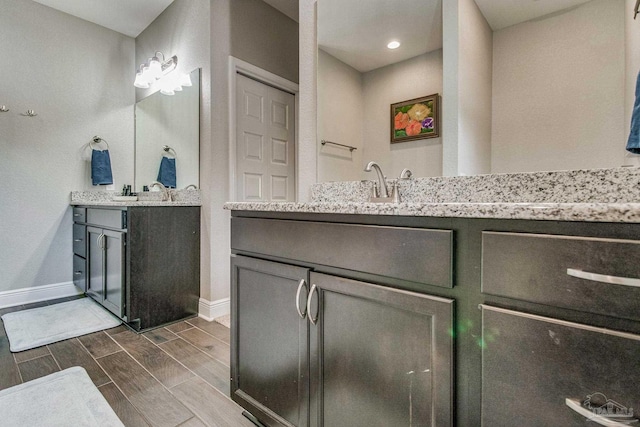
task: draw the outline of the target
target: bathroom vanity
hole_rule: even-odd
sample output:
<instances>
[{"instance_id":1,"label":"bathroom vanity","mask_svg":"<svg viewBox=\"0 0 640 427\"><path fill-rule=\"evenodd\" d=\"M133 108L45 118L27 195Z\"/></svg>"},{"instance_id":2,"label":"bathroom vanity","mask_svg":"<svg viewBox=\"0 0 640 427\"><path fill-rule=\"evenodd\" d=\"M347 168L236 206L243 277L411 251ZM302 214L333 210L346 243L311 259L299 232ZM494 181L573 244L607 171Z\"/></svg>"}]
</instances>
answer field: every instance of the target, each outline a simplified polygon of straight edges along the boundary
<instances>
[{"instance_id":1,"label":"bathroom vanity","mask_svg":"<svg viewBox=\"0 0 640 427\"><path fill-rule=\"evenodd\" d=\"M477 426L533 426L548 425L583 426L587 419L597 422L637 418L632 409L639 407L637 354L640 350L640 321L639 308L640 205L635 203L435 203L380 204L378 203L228 203L226 209L231 209L232 323L232 398L267 425L287 426L382 425Z\"/></svg>"},{"instance_id":2,"label":"bathroom vanity","mask_svg":"<svg viewBox=\"0 0 640 427\"><path fill-rule=\"evenodd\" d=\"M77 205L73 207L74 227L74 284L138 332L197 315L198 311L200 280L200 206L172 206L116 205Z\"/></svg>"}]
</instances>

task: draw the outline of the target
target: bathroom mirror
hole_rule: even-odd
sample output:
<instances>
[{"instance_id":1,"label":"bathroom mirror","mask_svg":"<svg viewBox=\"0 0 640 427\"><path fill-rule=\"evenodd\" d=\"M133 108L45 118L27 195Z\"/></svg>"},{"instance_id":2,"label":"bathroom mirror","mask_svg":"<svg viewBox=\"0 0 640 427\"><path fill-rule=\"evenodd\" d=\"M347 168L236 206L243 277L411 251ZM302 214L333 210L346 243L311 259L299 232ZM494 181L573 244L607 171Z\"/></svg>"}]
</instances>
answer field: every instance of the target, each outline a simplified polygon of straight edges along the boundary
<instances>
[{"instance_id":1,"label":"bathroom mirror","mask_svg":"<svg viewBox=\"0 0 640 427\"><path fill-rule=\"evenodd\" d=\"M434 138L390 144L390 104L442 92L442 0L407 0L400 2L384 0L368 0L366 7L356 0L317 0L318 28L318 97L317 101L318 181L358 180L367 178L362 170L367 162L375 159L386 173L391 174L408 166L417 177L442 173L442 138ZM388 49L387 44L393 41L402 43L397 49ZM351 145L355 150L333 144Z\"/></svg>"},{"instance_id":2,"label":"bathroom mirror","mask_svg":"<svg viewBox=\"0 0 640 427\"><path fill-rule=\"evenodd\" d=\"M485 103L491 111L490 141L482 153L461 150L457 156L490 156L490 166L486 173L518 172L616 167L630 162L624 148L628 132L629 98L634 89L628 82L632 75L634 86L636 72L625 58L640 38L639 24L629 28L630 1L621 0L543 0L532 2L514 2L510 0L475 0L459 3L459 29L442 26L442 0L390 2L384 0L367 2L366 8L357 0L317 0L318 66L317 143L318 181L371 179L362 169L368 160L376 160L391 179L406 166L417 176L438 176L443 174L443 147L449 135L443 132L442 137L390 144L390 104L436 93L442 94L441 105L447 103L446 89L454 78L461 89L461 79L471 76L466 85L475 85L483 73L481 68L456 75L443 75L442 38L454 37L460 40L459 56L473 57L477 64L489 60L486 92L492 96ZM386 43L401 36L401 30L409 30L408 36L423 43L422 50L407 59L400 56L404 43L393 52L386 48ZM458 114L459 138L476 139L466 126L478 117L473 107ZM397 57L398 61L391 61L373 69L360 69L355 60L367 55ZM354 151L329 144L321 144L322 139L356 147ZM368 52L373 43L380 52ZM488 35L483 46L480 33ZM421 13L418 22L410 21Z\"/></svg>"},{"instance_id":3,"label":"bathroom mirror","mask_svg":"<svg viewBox=\"0 0 640 427\"><path fill-rule=\"evenodd\" d=\"M176 91L174 95L165 95L158 91L137 102L135 108L135 189L139 192L143 190L143 186L157 180L161 160L164 155L176 158L176 189L182 189L189 185L193 184L199 187L199 125L200 103L200 69L196 69L189 74L193 86L184 86L182 91ZM163 147L171 147L167 152Z\"/></svg>"}]
</instances>

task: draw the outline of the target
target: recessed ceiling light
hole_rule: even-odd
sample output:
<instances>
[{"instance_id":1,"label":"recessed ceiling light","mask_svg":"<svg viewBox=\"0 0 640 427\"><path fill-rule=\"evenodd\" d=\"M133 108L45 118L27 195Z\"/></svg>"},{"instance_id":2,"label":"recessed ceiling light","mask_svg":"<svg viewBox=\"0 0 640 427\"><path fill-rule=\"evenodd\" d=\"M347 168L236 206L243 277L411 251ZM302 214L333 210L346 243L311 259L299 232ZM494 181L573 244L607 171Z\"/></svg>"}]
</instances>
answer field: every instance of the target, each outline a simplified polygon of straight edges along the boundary
<instances>
[{"instance_id":1,"label":"recessed ceiling light","mask_svg":"<svg viewBox=\"0 0 640 427\"><path fill-rule=\"evenodd\" d=\"M400 42L396 41L391 41L393 42L388 43L387 47L390 49L395 49L399 47L400 46Z\"/></svg>"}]
</instances>

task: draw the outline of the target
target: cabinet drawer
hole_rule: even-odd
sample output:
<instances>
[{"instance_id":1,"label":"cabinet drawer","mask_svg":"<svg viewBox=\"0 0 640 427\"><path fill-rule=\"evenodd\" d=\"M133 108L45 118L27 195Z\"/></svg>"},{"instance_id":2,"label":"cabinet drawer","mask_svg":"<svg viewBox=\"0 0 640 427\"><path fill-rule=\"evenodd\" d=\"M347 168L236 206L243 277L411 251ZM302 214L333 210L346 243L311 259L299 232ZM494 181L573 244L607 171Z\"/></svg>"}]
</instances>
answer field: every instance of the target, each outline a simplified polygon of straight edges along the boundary
<instances>
[{"instance_id":1,"label":"cabinet drawer","mask_svg":"<svg viewBox=\"0 0 640 427\"><path fill-rule=\"evenodd\" d=\"M116 209L109 209L87 208L87 223L101 227L116 229L127 229L126 219L127 217L126 210Z\"/></svg>"},{"instance_id":2,"label":"cabinet drawer","mask_svg":"<svg viewBox=\"0 0 640 427\"><path fill-rule=\"evenodd\" d=\"M75 286L79 288L82 292L86 292L86 260L78 255L74 255L73 260L73 282Z\"/></svg>"},{"instance_id":3,"label":"cabinet drawer","mask_svg":"<svg viewBox=\"0 0 640 427\"><path fill-rule=\"evenodd\" d=\"M554 306L636 320L640 320L638 305L640 298L640 280L632 280L640 278L640 264L634 261L640 259L640 241L517 233L482 232L482 291L489 294Z\"/></svg>"},{"instance_id":4,"label":"cabinet drawer","mask_svg":"<svg viewBox=\"0 0 640 427\"><path fill-rule=\"evenodd\" d=\"M86 226L79 224L73 224L73 248L74 254L78 255L82 257L86 257Z\"/></svg>"},{"instance_id":5,"label":"cabinet drawer","mask_svg":"<svg viewBox=\"0 0 640 427\"><path fill-rule=\"evenodd\" d=\"M620 416L639 407L640 399L637 385L640 381L640 368L637 362L637 356L640 351L640 336L487 306L483 306L482 319L483 336L482 365L482 425L486 427L513 426L516 419L518 427L559 426L614 425L586 421L587 417L601 416L599 420L622 421Z\"/></svg>"},{"instance_id":6,"label":"cabinet drawer","mask_svg":"<svg viewBox=\"0 0 640 427\"><path fill-rule=\"evenodd\" d=\"M86 208L74 207L73 206L73 211L72 215L74 223L75 222L80 222L84 223L86 220Z\"/></svg>"},{"instance_id":7,"label":"cabinet drawer","mask_svg":"<svg viewBox=\"0 0 640 427\"><path fill-rule=\"evenodd\" d=\"M232 218L232 231L231 246L233 250L249 252L362 272L443 287L452 287L452 248L453 231L399 227L376 226L302 221L278 220L247 218Z\"/></svg>"}]
</instances>

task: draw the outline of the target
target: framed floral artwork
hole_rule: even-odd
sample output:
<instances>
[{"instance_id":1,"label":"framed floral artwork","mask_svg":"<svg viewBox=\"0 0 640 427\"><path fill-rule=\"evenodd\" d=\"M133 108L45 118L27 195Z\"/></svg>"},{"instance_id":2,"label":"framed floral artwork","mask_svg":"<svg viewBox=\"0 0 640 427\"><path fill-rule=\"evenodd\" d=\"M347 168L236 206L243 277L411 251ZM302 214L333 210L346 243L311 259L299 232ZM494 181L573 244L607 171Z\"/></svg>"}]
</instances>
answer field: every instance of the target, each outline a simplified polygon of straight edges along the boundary
<instances>
[{"instance_id":1,"label":"framed floral artwork","mask_svg":"<svg viewBox=\"0 0 640 427\"><path fill-rule=\"evenodd\" d=\"M396 143L414 140L439 137L440 132L439 125L439 94L431 95L398 103L391 104L391 143Z\"/></svg>"}]
</instances>

